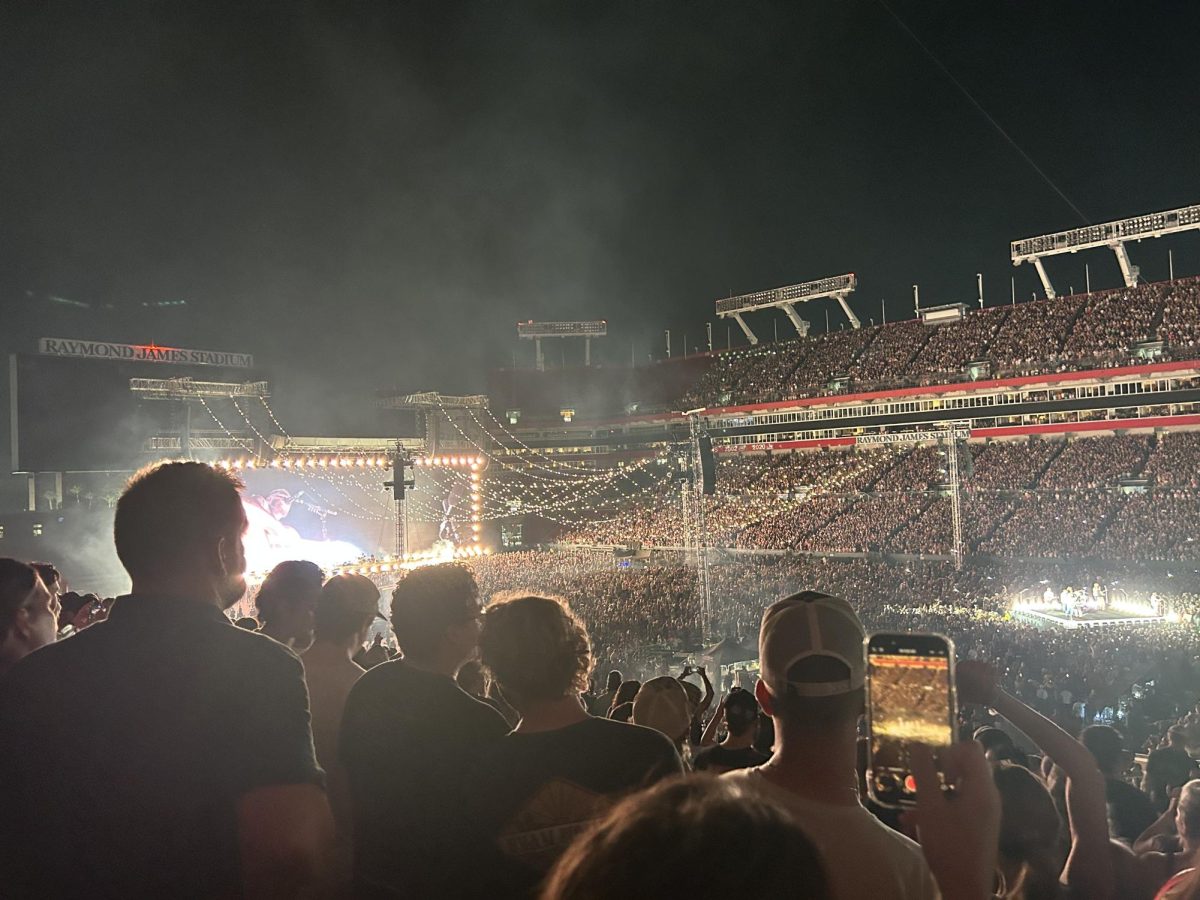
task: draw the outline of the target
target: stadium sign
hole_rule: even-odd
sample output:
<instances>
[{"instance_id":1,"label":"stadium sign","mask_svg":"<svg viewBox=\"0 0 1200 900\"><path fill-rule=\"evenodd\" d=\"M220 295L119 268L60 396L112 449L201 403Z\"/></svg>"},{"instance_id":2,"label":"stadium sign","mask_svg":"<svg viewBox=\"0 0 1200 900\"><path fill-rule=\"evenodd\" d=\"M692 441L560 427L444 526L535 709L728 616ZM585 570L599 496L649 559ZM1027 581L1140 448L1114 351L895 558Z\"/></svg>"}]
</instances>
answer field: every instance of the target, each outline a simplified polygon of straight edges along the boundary
<instances>
[{"instance_id":1,"label":"stadium sign","mask_svg":"<svg viewBox=\"0 0 1200 900\"><path fill-rule=\"evenodd\" d=\"M861 435L856 438L856 443L860 445L876 445L910 443L926 440L940 440L950 438L961 440L969 439L971 435L969 428L947 429Z\"/></svg>"},{"instance_id":2,"label":"stadium sign","mask_svg":"<svg viewBox=\"0 0 1200 900\"><path fill-rule=\"evenodd\" d=\"M215 351L162 347L155 345L135 345L109 342L54 338L41 338L38 345L38 354L51 356L107 360L127 362L146 362L243 368L253 368L254 360L251 354L222 351Z\"/></svg>"}]
</instances>

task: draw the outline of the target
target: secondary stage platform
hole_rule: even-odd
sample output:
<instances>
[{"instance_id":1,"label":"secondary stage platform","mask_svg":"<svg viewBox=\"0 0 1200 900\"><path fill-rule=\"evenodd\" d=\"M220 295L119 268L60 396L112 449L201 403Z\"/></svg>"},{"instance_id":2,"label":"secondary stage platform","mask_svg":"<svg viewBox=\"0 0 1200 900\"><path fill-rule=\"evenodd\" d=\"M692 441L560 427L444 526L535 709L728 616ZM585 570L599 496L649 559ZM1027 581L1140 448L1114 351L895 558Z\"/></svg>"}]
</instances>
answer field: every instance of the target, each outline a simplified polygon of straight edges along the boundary
<instances>
[{"instance_id":1,"label":"secondary stage platform","mask_svg":"<svg viewBox=\"0 0 1200 900\"><path fill-rule=\"evenodd\" d=\"M1015 607L1012 612L1014 617L1036 625L1069 629L1112 626L1117 625L1135 625L1167 622L1166 617L1121 611L1116 609L1090 611L1081 615L1072 617L1056 608Z\"/></svg>"}]
</instances>

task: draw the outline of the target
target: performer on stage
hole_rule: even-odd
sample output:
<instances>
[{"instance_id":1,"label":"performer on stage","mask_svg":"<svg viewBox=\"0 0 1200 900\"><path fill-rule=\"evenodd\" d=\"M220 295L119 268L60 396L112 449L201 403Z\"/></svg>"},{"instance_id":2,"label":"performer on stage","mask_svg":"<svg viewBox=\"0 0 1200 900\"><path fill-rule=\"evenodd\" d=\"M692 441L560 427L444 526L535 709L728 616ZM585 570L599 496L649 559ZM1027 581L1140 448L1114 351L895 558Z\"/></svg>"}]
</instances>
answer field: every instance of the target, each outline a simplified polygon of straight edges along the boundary
<instances>
[{"instance_id":1,"label":"performer on stage","mask_svg":"<svg viewBox=\"0 0 1200 900\"><path fill-rule=\"evenodd\" d=\"M1074 592L1071 587L1064 587L1060 595L1061 608L1064 614L1071 618L1075 617L1076 607L1076 600Z\"/></svg>"}]
</instances>

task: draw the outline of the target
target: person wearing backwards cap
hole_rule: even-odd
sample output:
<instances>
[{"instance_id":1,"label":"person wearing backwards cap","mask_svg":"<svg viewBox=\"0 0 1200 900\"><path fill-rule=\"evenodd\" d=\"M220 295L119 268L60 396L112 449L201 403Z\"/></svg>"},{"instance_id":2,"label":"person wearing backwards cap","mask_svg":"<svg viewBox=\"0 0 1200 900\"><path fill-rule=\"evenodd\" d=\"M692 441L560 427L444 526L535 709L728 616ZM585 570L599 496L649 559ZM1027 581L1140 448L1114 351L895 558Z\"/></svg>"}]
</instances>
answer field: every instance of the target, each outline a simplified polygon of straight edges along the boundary
<instances>
[{"instance_id":1,"label":"person wearing backwards cap","mask_svg":"<svg viewBox=\"0 0 1200 900\"><path fill-rule=\"evenodd\" d=\"M724 778L733 778L787 808L816 843L824 859L838 897L880 900L938 897L936 883L917 843L882 824L860 802L856 769L857 722L864 709L866 667L863 626L846 600L806 590L774 604L764 612L759 641L761 676L755 692L760 705L773 720L776 733L775 755L762 766L725 773Z\"/></svg>"}]
</instances>

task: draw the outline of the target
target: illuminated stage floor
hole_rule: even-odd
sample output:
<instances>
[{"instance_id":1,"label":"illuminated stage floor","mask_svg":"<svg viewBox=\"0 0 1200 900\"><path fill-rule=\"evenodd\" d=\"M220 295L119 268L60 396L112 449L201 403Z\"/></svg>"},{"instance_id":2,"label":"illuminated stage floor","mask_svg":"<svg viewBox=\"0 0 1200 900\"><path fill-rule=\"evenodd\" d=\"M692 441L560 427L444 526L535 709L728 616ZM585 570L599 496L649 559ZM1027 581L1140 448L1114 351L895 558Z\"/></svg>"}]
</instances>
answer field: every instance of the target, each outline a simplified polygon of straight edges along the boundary
<instances>
[{"instance_id":1,"label":"illuminated stage floor","mask_svg":"<svg viewBox=\"0 0 1200 900\"><path fill-rule=\"evenodd\" d=\"M1060 610L1052 608L1048 609L1023 608L1013 610L1013 616L1034 624L1069 629L1088 627L1100 627L1116 625L1129 625L1166 622L1165 618L1160 616L1137 614L1114 609L1091 611L1081 616L1069 617Z\"/></svg>"}]
</instances>

